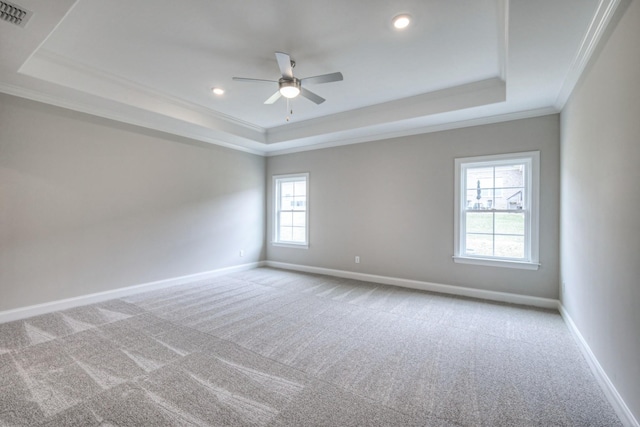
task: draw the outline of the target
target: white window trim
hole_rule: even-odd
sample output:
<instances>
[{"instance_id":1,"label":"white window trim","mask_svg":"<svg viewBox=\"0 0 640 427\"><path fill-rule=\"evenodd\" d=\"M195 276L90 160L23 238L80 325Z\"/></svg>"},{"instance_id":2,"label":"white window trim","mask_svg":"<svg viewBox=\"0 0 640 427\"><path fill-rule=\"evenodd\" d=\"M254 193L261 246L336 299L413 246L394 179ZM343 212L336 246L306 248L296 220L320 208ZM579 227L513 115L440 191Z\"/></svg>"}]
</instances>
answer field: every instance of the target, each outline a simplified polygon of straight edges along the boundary
<instances>
[{"instance_id":1,"label":"white window trim","mask_svg":"<svg viewBox=\"0 0 640 427\"><path fill-rule=\"evenodd\" d=\"M273 197L273 221L272 240L271 244L274 246L304 249L308 249L309 245L309 208L310 204L309 189L309 173L293 173L295 174L273 175L272 179ZM279 191L280 187L277 182L297 181L302 178L305 178L306 190L305 228L305 243L287 242L283 242L279 241L278 230L279 232L279 217L278 213L279 209L280 197Z\"/></svg>"},{"instance_id":2,"label":"white window trim","mask_svg":"<svg viewBox=\"0 0 640 427\"><path fill-rule=\"evenodd\" d=\"M539 216L540 206L539 202L540 180L540 151L527 152L460 158L455 159L455 187L454 210L455 214L454 229L454 254L453 259L455 263L471 264L487 266L536 270L540 267L539 258ZM530 185L531 189L528 193L527 205L530 206L530 225L525 236L525 241L530 243L525 245L525 250L529 247L528 259L524 261L480 256L460 255L464 244L462 240L465 235L463 216L462 206L466 206L466 195L462 190L462 178L464 169L480 166L487 162L497 163L501 162L508 163L525 160L531 164L525 177L525 187Z\"/></svg>"}]
</instances>

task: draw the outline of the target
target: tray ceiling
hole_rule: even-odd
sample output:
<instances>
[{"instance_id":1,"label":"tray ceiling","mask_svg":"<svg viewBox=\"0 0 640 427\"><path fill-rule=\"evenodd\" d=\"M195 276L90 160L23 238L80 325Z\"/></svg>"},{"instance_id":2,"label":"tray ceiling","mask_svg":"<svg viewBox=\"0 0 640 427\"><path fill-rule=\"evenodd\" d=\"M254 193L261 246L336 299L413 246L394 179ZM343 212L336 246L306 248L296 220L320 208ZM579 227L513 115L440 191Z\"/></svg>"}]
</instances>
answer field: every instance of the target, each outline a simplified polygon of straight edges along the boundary
<instances>
[{"instance_id":1,"label":"tray ceiling","mask_svg":"<svg viewBox=\"0 0 640 427\"><path fill-rule=\"evenodd\" d=\"M192 0L181 2L162 0L89 0L44 2L32 0L14 2L32 13L25 28L0 21L0 91L163 131L261 154L271 154L358 142L559 111L617 7L617 0L499 0L405 1L368 0L307 2L296 0ZM294 98L288 110L283 97L271 106L262 103L277 90L277 84L260 84L232 81L233 76L277 80L280 76L274 54L277 50L288 53L297 62L293 73L300 78L338 71L344 75L344 81L307 87L327 100L319 106L302 97ZM391 19L399 13L411 14L412 24L402 32L392 28ZM226 91L219 97L210 92L214 86Z\"/></svg>"}]
</instances>

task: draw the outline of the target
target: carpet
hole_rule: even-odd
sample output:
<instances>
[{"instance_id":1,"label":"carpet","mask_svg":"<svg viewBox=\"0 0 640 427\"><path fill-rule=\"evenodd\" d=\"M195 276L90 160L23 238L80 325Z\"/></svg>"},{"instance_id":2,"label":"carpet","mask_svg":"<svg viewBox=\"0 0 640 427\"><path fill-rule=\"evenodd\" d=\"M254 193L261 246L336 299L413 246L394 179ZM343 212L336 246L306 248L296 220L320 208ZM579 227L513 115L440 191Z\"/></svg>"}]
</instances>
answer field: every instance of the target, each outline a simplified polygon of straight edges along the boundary
<instances>
[{"instance_id":1,"label":"carpet","mask_svg":"<svg viewBox=\"0 0 640 427\"><path fill-rule=\"evenodd\" d=\"M419 426L621 426L558 312L449 296L339 278L266 268L260 268L208 280L52 313L0 325L0 426Z\"/></svg>"}]
</instances>

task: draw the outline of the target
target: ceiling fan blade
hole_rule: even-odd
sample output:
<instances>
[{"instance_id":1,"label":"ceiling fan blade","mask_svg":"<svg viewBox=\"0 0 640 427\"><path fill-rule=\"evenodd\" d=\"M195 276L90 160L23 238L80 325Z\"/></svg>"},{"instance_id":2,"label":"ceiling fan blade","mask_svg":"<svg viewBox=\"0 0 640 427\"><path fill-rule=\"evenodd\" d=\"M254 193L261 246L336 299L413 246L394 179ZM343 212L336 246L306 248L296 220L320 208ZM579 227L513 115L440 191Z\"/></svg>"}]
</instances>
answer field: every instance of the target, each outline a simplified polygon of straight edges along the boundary
<instances>
[{"instance_id":1,"label":"ceiling fan blade","mask_svg":"<svg viewBox=\"0 0 640 427\"><path fill-rule=\"evenodd\" d=\"M277 83L277 81L271 80L260 79L248 78L237 77L233 77L232 80L236 81L251 82L256 82L261 83L265 82L270 83Z\"/></svg>"},{"instance_id":2,"label":"ceiling fan blade","mask_svg":"<svg viewBox=\"0 0 640 427\"><path fill-rule=\"evenodd\" d=\"M338 81L343 81L343 76L341 72L335 72L333 73L325 74L301 79L301 84L317 84L333 82Z\"/></svg>"},{"instance_id":3,"label":"ceiling fan blade","mask_svg":"<svg viewBox=\"0 0 640 427\"><path fill-rule=\"evenodd\" d=\"M289 79L293 79L293 69L291 65L291 60L289 55L285 53L281 52L275 52L276 59L281 73L283 78Z\"/></svg>"},{"instance_id":4,"label":"ceiling fan blade","mask_svg":"<svg viewBox=\"0 0 640 427\"><path fill-rule=\"evenodd\" d=\"M322 104L325 100L325 99L314 93L304 88L301 88L301 92L300 94L306 98L317 104Z\"/></svg>"},{"instance_id":5,"label":"ceiling fan blade","mask_svg":"<svg viewBox=\"0 0 640 427\"><path fill-rule=\"evenodd\" d=\"M276 92L265 101L264 104L272 104L276 102L281 96L281 94L279 90Z\"/></svg>"}]
</instances>

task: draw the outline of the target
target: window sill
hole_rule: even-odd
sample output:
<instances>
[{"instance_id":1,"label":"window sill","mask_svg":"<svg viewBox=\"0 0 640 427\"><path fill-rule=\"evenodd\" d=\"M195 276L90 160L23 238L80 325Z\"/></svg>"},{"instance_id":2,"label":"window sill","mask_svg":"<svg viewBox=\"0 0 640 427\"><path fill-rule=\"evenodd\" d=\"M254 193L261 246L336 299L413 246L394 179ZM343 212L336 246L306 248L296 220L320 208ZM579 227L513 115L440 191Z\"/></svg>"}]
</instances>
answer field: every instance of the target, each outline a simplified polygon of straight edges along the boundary
<instances>
[{"instance_id":1,"label":"window sill","mask_svg":"<svg viewBox=\"0 0 640 427\"><path fill-rule=\"evenodd\" d=\"M305 243L293 243L275 242L271 242L272 246L281 247L295 248L302 249L308 249L309 245Z\"/></svg>"},{"instance_id":2,"label":"window sill","mask_svg":"<svg viewBox=\"0 0 640 427\"><path fill-rule=\"evenodd\" d=\"M482 258L465 257L457 256L453 257L455 263L470 264L488 266L497 267L510 268L530 270L538 270L540 266L540 263L532 262L527 262L506 260L502 260Z\"/></svg>"}]
</instances>

